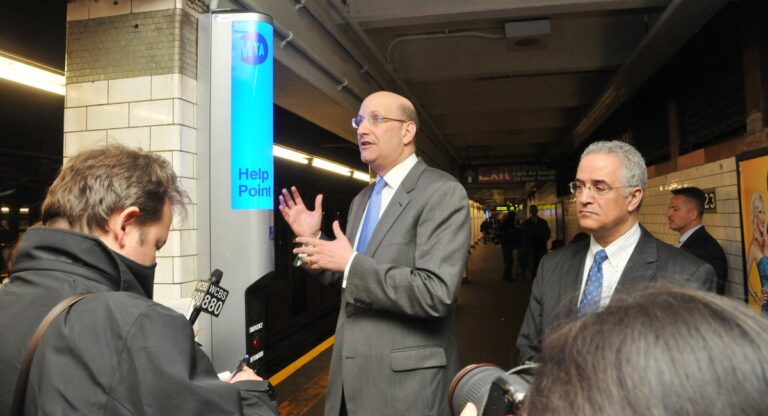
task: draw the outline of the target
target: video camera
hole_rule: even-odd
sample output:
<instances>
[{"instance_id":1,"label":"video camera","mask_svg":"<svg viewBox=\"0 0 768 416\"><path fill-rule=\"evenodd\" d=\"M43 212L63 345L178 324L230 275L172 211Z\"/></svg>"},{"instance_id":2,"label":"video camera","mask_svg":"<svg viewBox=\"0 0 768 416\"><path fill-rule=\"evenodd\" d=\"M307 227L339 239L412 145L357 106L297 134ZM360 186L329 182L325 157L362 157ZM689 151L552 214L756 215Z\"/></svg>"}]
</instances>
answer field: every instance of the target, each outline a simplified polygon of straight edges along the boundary
<instances>
[{"instance_id":1,"label":"video camera","mask_svg":"<svg viewBox=\"0 0 768 416\"><path fill-rule=\"evenodd\" d=\"M472 402L476 407L480 416L496 416L517 415L522 407L524 399L533 381L533 371L539 365L533 363L520 366L506 371L493 364L483 363L479 364L471 364L460 371L453 379L449 393L452 415L459 416L466 404Z\"/></svg>"}]
</instances>

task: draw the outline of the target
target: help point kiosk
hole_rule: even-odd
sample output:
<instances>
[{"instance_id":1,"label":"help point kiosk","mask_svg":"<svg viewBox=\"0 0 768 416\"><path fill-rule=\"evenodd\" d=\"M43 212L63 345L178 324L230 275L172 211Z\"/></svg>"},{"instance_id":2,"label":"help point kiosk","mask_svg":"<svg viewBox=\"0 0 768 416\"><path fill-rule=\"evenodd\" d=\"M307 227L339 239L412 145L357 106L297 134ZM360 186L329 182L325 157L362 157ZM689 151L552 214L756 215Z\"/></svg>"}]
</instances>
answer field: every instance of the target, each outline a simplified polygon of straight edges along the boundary
<instances>
[{"instance_id":1,"label":"help point kiosk","mask_svg":"<svg viewBox=\"0 0 768 416\"><path fill-rule=\"evenodd\" d=\"M213 13L200 16L198 27L197 163L196 214L198 234L198 279L204 279L211 270L219 269L223 272L222 287L228 290L226 301L217 318L203 313L198 321L199 331L198 340L212 359L216 371L231 370L238 359L246 353L250 355L249 364L257 372L263 368L263 340L266 284L274 273L273 212L275 197L273 159L273 30L271 17L262 13Z\"/></svg>"}]
</instances>

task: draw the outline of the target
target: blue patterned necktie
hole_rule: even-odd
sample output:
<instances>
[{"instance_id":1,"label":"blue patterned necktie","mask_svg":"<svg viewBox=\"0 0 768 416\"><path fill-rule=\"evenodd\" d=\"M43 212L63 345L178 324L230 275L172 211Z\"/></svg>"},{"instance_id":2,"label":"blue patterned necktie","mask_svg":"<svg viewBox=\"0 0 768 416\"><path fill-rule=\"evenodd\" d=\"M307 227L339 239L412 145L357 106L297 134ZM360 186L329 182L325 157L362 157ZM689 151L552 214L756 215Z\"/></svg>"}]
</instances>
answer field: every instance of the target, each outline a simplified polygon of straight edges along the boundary
<instances>
[{"instance_id":1,"label":"blue patterned necktie","mask_svg":"<svg viewBox=\"0 0 768 416\"><path fill-rule=\"evenodd\" d=\"M376 180L372 194L369 199L367 209L361 230L356 249L357 252L364 252L379 219L379 215L381 206L381 197L382 191L386 184L382 177Z\"/></svg>"},{"instance_id":2,"label":"blue patterned necktie","mask_svg":"<svg viewBox=\"0 0 768 416\"><path fill-rule=\"evenodd\" d=\"M603 277L602 264L607 258L607 254L603 248L595 253L594 260L587 277L585 288L578 306L578 315L581 316L598 311L600 307L600 303L602 295Z\"/></svg>"}]
</instances>

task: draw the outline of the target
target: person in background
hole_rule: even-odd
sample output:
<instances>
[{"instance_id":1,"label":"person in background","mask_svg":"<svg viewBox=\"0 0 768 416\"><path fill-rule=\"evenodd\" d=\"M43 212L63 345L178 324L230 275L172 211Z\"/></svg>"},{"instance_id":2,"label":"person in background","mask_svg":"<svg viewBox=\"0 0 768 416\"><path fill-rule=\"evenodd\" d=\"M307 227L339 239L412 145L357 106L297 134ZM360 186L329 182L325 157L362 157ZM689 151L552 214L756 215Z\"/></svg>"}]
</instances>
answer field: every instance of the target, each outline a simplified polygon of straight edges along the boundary
<instances>
[{"instance_id":1,"label":"person in background","mask_svg":"<svg viewBox=\"0 0 768 416\"><path fill-rule=\"evenodd\" d=\"M519 239L519 231L516 225L516 215L514 211L509 211L506 215L503 221L499 224L498 231L500 236L501 246L504 264L504 269L502 277L502 280L509 282L514 282L515 280L513 275L514 265L514 251L517 247Z\"/></svg>"},{"instance_id":2,"label":"person in background","mask_svg":"<svg viewBox=\"0 0 768 416\"><path fill-rule=\"evenodd\" d=\"M409 100L392 92L381 91L366 97L352 123L356 129L361 158L377 175L376 183L364 188L351 202L345 235L336 220L333 224L333 239L321 234L322 196L316 196L314 210L308 210L295 187L281 190L279 210L296 235L300 247L295 249L304 267L318 272L319 279L325 284L339 284L342 288L340 313L338 318L326 396L325 415L400 415L441 416L449 413L447 397L452 376L459 370L458 345L455 320L457 295L465 268L470 236L468 200L464 187L451 175L429 167L416 156L415 138L418 124L415 108Z\"/></svg>"},{"instance_id":3,"label":"person in background","mask_svg":"<svg viewBox=\"0 0 768 416\"><path fill-rule=\"evenodd\" d=\"M656 239L638 223L639 210L647 183L647 172L644 160L639 152L629 144L618 141L598 141L589 145L582 154L574 181L568 185L575 198L579 227L591 235L588 241L575 242L549 254L543 258L534 281L527 311L517 341L520 361L534 360L540 349L541 338L566 320L598 311L610 302L614 290L645 283L664 282L714 291L716 278L713 267L694 256Z\"/></svg>"},{"instance_id":4,"label":"person in background","mask_svg":"<svg viewBox=\"0 0 768 416\"><path fill-rule=\"evenodd\" d=\"M33 357L23 413L33 415L243 415L264 416L277 414L276 404L270 397L268 384L246 367L227 382L220 381L209 359L194 341L191 325L184 316L152 300L157 251L167 242L174 208L182 209L188 198L181 188L169 162L159 155L120 146L111 146L81 153L71 157L49 189L42 206L42 225L29 228L20 242L9 281L0 292L0 414L9 414L22 360L35 330L52 308L71 295L90 293L88 297L73 305L53 321Z\"/></svg>"},{"instance_id":5,"label":"person in background","mask_svg":"<svg viewBox=\"0 0 768 416\"><path fill-rule=\"evenodd\" d=\"M702 223L704 213L705 193L697 187L686 187L672 190L673 196L670 201L666 214L668 220L669 228L680 234L678 247L692 254L713 266L717 276L717 294L725 294L728 273L728 267L725 253L716 239L710 235Z\"/></svg>"},{"instance_id":6,"label":"person in background","mask_svg":"<svg viewBox=\"0 0 768 416\"><path fill-rule=\"evenodd\" d=\"M762 196L759 192L755 192L751 198L750 211L752 234L753 237L750 242L747 251L747 259L746 264L748 276L747 283L748 294L750 298L760 309L764 316L768 316L768 230L766 230L766 208L764 200ZM753 280L758 280L760 285L757 289L753 287ZM757 275L756 279L751 272L754 265L756 267Z\"/></svg>"},{"instance_id":7,"label":"person in background","mask_svg":"<svg viewBox=\"0 0 768 416\"><path fill-rule=\"evenodd\" d=\"M520 246L521 265L523 270L524 277L535 275L541 258L548 252L547 244L552 232L548 224L545 220L538 216L538 207L532 204L529 208L529 217L521 224L522 234L522 238Z\"/></svg>"},{"instance_id":8,"label":"person in background","mask_svg":"<svg viewBox=\"0 0 768 416\"><path fill-rule=\"evenodd\" d=\"M536 376L526 399L524 414L528 416L606 416L625 415L670 416L690 415L703 416L757 416L766 414L765 401L768 396L768 321L747 309L745 305L717 295L685 288L648 285L636 287L619 295L601 312L588 315L545 336Z\"/></svg>"}]
</instances>

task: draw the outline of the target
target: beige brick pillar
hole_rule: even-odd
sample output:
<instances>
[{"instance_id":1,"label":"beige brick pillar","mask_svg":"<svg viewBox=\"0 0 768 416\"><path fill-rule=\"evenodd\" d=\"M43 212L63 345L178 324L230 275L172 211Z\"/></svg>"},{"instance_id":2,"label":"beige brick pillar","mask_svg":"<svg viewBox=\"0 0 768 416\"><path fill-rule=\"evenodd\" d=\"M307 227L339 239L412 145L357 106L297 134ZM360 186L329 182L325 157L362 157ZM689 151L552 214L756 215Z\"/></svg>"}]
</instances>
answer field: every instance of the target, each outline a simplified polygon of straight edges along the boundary
<instances>
[{"instance_id":1,"label":"beige brick pillar","mask_svg":"<svg viewBox=\"0 0 768 416\"><path fill-rule=\"evenodd\" d=\"M169 160L192 199L186 219L175 217L167 245L159 252L154 292L155 300L182 309L182 299L189 297L198 276L196 268L197 245L196 232L196 114L197 17L206 7L200 0L69 0L67 14L67 37L65 75L67 83L64 116L64 158L86 149L118 143L159 153Z\"/></svg>"}]
</instances>

